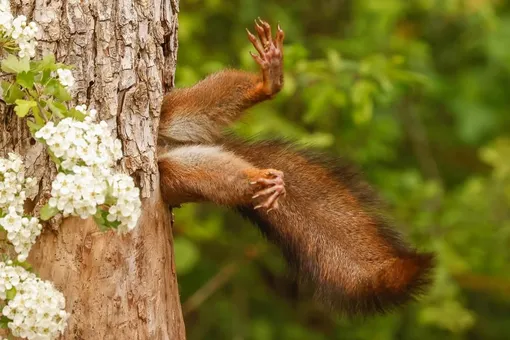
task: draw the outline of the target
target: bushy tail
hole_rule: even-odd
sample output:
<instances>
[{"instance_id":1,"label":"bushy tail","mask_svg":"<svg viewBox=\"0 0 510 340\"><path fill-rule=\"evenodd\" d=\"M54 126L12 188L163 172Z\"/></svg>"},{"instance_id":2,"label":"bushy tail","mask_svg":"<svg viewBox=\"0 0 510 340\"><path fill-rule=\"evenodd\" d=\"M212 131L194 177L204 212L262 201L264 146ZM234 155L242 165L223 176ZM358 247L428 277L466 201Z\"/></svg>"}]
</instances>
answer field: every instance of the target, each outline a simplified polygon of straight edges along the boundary
<instances>
[{"instance_id":1,"label":"bushy tail","mask_svg":"<svg viewBox=\"0 0 510 340\"><path fill-rule=\"evenodd\" d=\"M266 216L249 208L239 208L238 211L245 217L257 225L266 237L280 248L297 279L303 286L311 288L315 298L327 307L349 316L367 316L378 313L384 313L411 301L423 293L431 282L434 265L434 255L430 253L418 253L410 249L402 249L403 243L396 245L398 249L394 256L366 261L349 257L349 250L342 251L343 244L337 244L321 241L315 243L321 236L298 241L294 238L286 239L282 234L282 224L271 224ZM380 249L372 249L368 246L365 252L376 252ZM357 245L353 243L351 249L358 249ZM321 235L327 238L330 235Z\"/></svg>"},{"instance_id":2,"label":"bushy tail","mask_svg":"<svg viewBox=\"0 0 510 340\"><path fill-rule=\"evenodd\" d=\"M325 295L323 290L319 289L320 295L318 298L324 302L331 301L331 306L352 315L367 315L386 312L413 300L430 284L431 278L431 273L434 263L434 256L429 253L417 254L419 253L409 253L405 257L389 260L387 265L381 268L380 272L361 280L360 284L352 290L344 293L338 294L343 288L329 284L329 291ZM317 285L321 285L321 282L316 282Z\"/></svg>"},{"instance_id":3,"label":"bushy tail","mask_svg":"<svg viewBox=\"0 0 510 340\"><path fill-rule=\"evenodd\" d=\"M272 168L283 171L285 175L287 194L280 202L280 208L268 213L248 207L237 207L241 214L255 223L268 239L280 247L288 263L294 270L299 281L313 288L315 294L323 303L349 315L367 315L388 310L411 300L422 291L431 280L431 273L434 263L432 254L417 252L406 244L392 226L381 216L376 196L367 184L363 182L355 172L347 166L339 165L340 161L296 150L288 144L275 142L247 143L230 141L224 144L234 152L260 168Z\"/></svg>"}]
</instances>

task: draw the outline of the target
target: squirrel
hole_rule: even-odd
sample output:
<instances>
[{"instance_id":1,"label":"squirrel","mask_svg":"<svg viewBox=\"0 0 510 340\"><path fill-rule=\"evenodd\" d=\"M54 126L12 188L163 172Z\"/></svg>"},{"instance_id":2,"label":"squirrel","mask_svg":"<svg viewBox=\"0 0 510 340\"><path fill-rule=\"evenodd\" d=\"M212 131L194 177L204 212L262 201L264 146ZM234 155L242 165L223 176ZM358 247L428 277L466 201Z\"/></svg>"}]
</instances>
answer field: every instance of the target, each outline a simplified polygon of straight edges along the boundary
<instances>
[{"instance_id":1,"label":"squirrel","mask_svg":"<svg viewBox=\"0 0 510 340\"><path fill-rule=\"evenodd\" d=\"M269 24L259 18L255 23L256 36L247 29L248 38L258 53L249 52L260 68L260 74L229 69L210 75L190 88L174 89L164 96L161 111L158 141L158 161L162 199L170 206L179 206L183 203L207 201L232 208L259 226L262 234L279 247L300 283L313 288L314 296L326 305L343 314L364 316L387 311L412 300L431 282L431 272L434 266L434 255L430 253L419 253L404 242L383 215L376 194L351 167L337 159L305 150L288 142L277 141L247 142L222 135L222 129L239 118L244 111L255 104L273 98L283 87L283 49L284 33L279 24L274 38Z\"/></svg>"}]
</instances>

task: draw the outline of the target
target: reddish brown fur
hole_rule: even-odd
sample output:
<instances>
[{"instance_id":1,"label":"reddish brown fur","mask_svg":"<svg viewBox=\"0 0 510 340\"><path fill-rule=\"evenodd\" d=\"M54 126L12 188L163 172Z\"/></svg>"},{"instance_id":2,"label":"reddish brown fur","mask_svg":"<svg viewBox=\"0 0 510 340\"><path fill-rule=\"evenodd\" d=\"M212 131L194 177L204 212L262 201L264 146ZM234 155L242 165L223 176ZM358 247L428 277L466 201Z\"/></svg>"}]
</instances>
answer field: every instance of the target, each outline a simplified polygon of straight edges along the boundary
<instances>
[{"instance_id":1,"label":"reddish brown fur","mask_svg":"<svg viewBox=\"0 0 510 340\"><path fill-rule=\"evenodd\" d=\"M210 76L188 89L175 89L168 95L164 97L161 113L160 130L167 128L173 128L175 132L164 134L168 138L170 134L174 140L180 142L211 142L221 136L220 132L222 127L227 125L236 120L245 109L256 103L271 98L263 89L262 77L246 72L235 70L225 70ZM189 135L190 122L197 120L197 128L201 131L201 136Z\"/></svg>"},{"instance_id":2,"label":"reddish brown fur","mask_svg":"<svg viewBox=\"0 0 510 340\"><path fill-rule=\"evenodd\" d=\"M341 160L329 158L323 155L315 155L298 149L289 144L275 141L252 143L226 139L222 147L235 153L256 166L264 165L282 170L285 174L287 195L279 200L280 209L267 213L253 210L248 206L238 205L239 211L259 226L268 239L279 245L288 261L294 268L300 280L314 287L317 297L334 307L352 314L366 314L387 309L408 301L429 282L429 273L432 266L432 256L428 254L419 254L406 245L383 217L375 194L349 167L341 164Z\"/></svg>"},{"instance_id":3,"label":"reddish brown fur","mask_svg":"<svg viewBox=\"0 0 510 340\"><path fill-rule=\"evenodd\" d=\"M273 142L246 143L230 139L221 139L221 129L239 117L244 109L271 97L281 89L283 82L283 33L280 29L272 41L268 23L259 22L256 27L259 40L249 34L250 39L259 53L254 58L261 68L261 76L234 70L223 71L209 77L191 88L173 91L164 98L160 131L167 144L160 149L161 188L165 201L171 205L206 200L235 208L258 225L267 238L279 246L301 282L314 287L315 295L325 303L352 314L366 314L387 309L408 301L429 282L429 273L432 267L432 255L418 253L405 244L382 216L374 193L356 174L338 160L322 155L315 155L295 148L287 143ZM270 207L281 207L271 212L252 209L266 198L250 199L255 192L264 188L252 186L249 182L267 175L267 168L278 169L284 172L287 195L282 197L283 191L276 194L277 199ZM274 186L266 183L266 189Z\"/></svg>"},{"instance_id":4,"label":"reddish brown fur","mask_svg":"<svg viewBox=\"0 0 510 340\"><path fill-rule=\"evenodd\" d=\"M276 170L255 168L252 164L230 152L218 146L196 145L183 145L165 150L158 163L160 172L160 184L163 198L167 204L175 206L188 202L211 201L220 205L235 206L240 204L247 205L252 204L252 196L272 186L271 183L257 183L261 181L271 181ZM263 204L265 197L261 197ZM277 192L276 196L280 196Z\"/></svg>"}]
</instances>

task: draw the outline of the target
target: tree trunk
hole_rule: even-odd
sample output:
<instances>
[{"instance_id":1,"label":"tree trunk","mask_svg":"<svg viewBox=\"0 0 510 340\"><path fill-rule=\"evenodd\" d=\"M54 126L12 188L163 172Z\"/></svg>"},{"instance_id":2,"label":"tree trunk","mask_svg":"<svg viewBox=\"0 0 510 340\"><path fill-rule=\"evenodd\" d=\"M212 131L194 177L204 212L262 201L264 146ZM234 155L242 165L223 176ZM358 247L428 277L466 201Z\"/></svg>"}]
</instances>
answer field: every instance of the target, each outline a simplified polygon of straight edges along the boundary
<instances>
[{"instance_id":1,"label":"tree trunk","mask_svg":"<svg viewBox=\"0 0 510 340\"><path fill-rule=\"evenodd\" d=\"M123 142L124 159L121 163L122 170L133 175L140 187L143 199L143 213L136 230L124 236L119 236L113 232L101 233L92 220L66 219L58 228L46 228L31 252L29 259L42 279L51 280L66 296L66 310L72 313L63 339L185 339L185 334L173 258L170 213L160 198L156 155L157 129L162 96L173 84L177 46L177 22L178 0L17 0L11 2L14 13L25 15L39 24L39 52L50 51L56 55L58 61L75 66L73 74L77 82L74 95L77 104L85 104L98 110L100 119L107 121L112 130ZM25 122L2 109L1 145L5 146L3 151L12 150L26 156L27 174L40 180L40 193L35 199L37 209L47 196L49 187L55 172L40 144L32 145Z\"/></svg>"}]
</instances>

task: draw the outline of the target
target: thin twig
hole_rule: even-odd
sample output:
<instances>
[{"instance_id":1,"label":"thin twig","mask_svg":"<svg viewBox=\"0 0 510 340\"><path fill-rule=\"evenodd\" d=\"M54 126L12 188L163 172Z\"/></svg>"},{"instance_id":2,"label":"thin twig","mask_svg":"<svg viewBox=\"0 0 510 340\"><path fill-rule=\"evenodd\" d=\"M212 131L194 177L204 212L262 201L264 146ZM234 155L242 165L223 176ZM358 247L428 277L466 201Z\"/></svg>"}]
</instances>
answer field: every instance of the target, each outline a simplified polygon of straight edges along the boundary
<instances>
[{"instance_id":1,"label":"thin twig","mask_svg":"<svg viewBox=\"0 0 510 340\"><path fill-rule=\"evenodd\" d=\"M240 262L234 262L226 265L211 279L203 286L196 291L183 305L183 315L185 316L191 312L196 309L214 293L227 283L237 272L239 269Z\"/></svg>"},{"instance_id":2,"label":"thin twig","mask_svg":"<svg viewBox=\"0 0 510 340\"><path fill-rule=\"evenodd\" d=\"M185 316L195 310L211 296L233 278L239 270L241 265L244 265L248 262L256 258L262 253L259 247L255 246L253 247L249 247L245 252L245 257L241 260L232 262L222 267L221 270L204 285L200 288L189 298L185 302L182 307L183 315Z\"/></svg>"}]
</instances>

